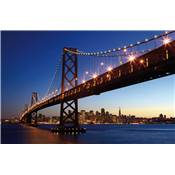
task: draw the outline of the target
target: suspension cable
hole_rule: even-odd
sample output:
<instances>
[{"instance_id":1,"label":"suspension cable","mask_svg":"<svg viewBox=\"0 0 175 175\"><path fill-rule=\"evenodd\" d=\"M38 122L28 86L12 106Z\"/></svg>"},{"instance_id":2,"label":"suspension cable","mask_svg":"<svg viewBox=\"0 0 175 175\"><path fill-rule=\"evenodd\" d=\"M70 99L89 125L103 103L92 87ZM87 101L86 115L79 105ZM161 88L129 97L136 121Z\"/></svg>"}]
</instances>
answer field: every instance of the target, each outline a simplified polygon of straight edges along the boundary
<instances>
[{"instance_id":1,"label":"suspension cable","mask_svg":"<svg viewBox=\"0 0 175 175\"><path fill-rule=\"evenodd\" d=\"M138 41L137 43L128 45L129 46L120 47L122 48L118 47L120 48L115 48L103 51L93 52L86 52L78 50L76 51L72 51L66 48L64 49L70 53L84 56L97 56L106 55L110 54L114 52L121 52L119 51L123 50L136 47L138 46L149 42L163 37L171 34L175 32L175 31L167 31L162 34L160 35L155 35L151 38L150 39L146 39L140 42Z\"/></svg>"},{"instance_id":2,"label":"suspension cable","mask_svg":"<svg viewBox=\"0 0 175 175\"><path fill-rule=\"evenodd\" d=\"M51 82L46 94L48 95L51 89L51 88L55 81L58 71L58 63L56 66L56 69L51 81Z\"/></svg>"}]
</instances>

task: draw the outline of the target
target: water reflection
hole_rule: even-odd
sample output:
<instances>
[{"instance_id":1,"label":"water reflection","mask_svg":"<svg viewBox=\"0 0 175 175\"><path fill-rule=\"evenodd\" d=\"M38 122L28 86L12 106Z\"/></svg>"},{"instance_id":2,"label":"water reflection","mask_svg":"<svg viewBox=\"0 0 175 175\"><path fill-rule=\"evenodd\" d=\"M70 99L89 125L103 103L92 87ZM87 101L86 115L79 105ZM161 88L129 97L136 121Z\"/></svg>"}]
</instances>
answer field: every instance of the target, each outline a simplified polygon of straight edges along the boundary
<instances>
[{"instance_id":1,"label":"water reflection","mask_svg":"<svg viewBox=\"0 0 175 175\"><path fill-rule=\"evenodd\" d=\"M17 126L19 125L5 125L7 126L3 126L2 131L6 131L4 132L2 132L2 143L16 143L35 144L55 144L57 143L62 144L66 143L70 144L75 143L81 143L78 139L79 136L77 135L75 136L59 135L51 133L49 130L45 130L40 128L36 128L31 126L23 125ZM16 140L13 139L15 136Z\"/></svg>"},{"instance_id":2,"label":"water reflection","mask_svg":"<svg viewBox=\"0 0 175 175\"><path fill-rule=\"evenodd\" d=\"M114 125L116 124L106 125L101 124L99 125L89 125L81 126L87 128L87 132L85 134L75 135L58 135L51 132L50 131L51 128L56 127L52 125L40 125L36 128L24 125L18 125L2 124L2 143L17 143L17 144L21 143L48 144L57 143L61 144L66 143L78 143L99 144L97 143L104 144L111 144L115 143L122 144L120 143L129 144L143 144L147 143L151 144L156 143L156 144L169 143L175 143L175 124L171 124L161 125L157 124L149 125Z\"/></svg>"}]
</instances>

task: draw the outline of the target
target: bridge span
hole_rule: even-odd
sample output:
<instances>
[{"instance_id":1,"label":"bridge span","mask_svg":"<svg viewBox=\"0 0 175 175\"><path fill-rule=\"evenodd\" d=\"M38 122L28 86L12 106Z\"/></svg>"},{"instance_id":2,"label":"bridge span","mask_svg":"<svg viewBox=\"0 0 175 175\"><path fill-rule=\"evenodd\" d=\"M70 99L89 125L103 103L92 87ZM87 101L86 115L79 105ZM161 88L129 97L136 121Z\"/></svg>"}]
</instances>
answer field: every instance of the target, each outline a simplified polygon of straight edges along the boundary
<instances>
[{"instance_id":1,"label":"bridge span","mask_svg":"<svg viewBox=\"0 0 175 175\"><path fill-rule=\"evenodd\" d=\"M66 118L63 122L68 118L69 114L64 110L69 107L74 111L74 115L78 115L78 99L94 95L98 95L105 92L124 87L151 80L170 75L175 73L175 41L171 41L171 42L155 49L145 54L131 60L126 63L111 70L109 70L102 74L94 77L91 79L78 85L77 84L77 71L75 71L75 86L70 89L66 91L62 87L62 93L51 98L40 102L33 105L21 115L21 121L23 121L27 118L33 113L37 111L54 105L66 103L67 107L62 107L62 114L66 114ZM77 56L75 50L73 48L72 55L75 59ZM65 54L67 54L67 49L64 49ZM75 107L71 107L73 103L75 103ZM74 121L78 122L77 116Z\"/></svg>"}]
</instances>

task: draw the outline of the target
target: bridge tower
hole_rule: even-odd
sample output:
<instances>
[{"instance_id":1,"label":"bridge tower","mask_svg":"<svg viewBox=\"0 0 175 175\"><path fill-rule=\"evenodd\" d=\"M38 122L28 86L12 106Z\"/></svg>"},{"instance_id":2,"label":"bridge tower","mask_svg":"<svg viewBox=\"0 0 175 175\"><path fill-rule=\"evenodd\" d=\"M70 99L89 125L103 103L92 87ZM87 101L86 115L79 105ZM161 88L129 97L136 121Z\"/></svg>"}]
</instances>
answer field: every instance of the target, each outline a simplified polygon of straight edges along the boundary
<instances>
[{"instance_id":1,"label":"bridge tower","mask_svg":"<svg viewBox=\"0 0 175 175\"><path fill-rule=\"evenodd\" d=\"M31 106L36 103L38 102L38 97L37 92L32 92L31 102Z\"/></svg>"},{"instance_id":2,"label":"bridge tower","mask_svg":"<svg viewBox=\"0 0 175 175\"><path fill-rule=\"evenodd\" d=\"M62 70L62 76L61 89L61 93L63 93L67 90L66 86L69 85L69 88L73 88L77 86L78 82L77 67L77 56L76 51L77 53L77 49L73 48L64 48L63 51ZM61 103L60 116L60 125L61 127L65 127L67 125L71 125L71 127L79 127L78 114L78 99L74 98L76 99L69 101L65 101Z\"/></svg>"},{"instance_id":3,"label":"bridge tower","mask_svg":"<svg viewBox=\"0 0 175 175\"><path fill-rule=\"evenodd\" d=\"M31 112L31 115L27 117L27 123L31 124L33 119L35 126L37 123L37 112L33 112L32 114ZM31 106L38 102L38 96L37 92L32 92L31 102Z\"/></svg>"}]
</instances>

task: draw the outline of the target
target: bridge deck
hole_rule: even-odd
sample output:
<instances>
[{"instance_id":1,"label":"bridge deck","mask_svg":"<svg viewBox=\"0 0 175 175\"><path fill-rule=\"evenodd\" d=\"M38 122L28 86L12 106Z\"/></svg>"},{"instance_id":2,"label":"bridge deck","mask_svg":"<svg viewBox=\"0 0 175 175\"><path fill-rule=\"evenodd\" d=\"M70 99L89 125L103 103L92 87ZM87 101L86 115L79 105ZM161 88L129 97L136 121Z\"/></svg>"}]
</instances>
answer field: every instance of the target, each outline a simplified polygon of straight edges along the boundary
<instances>
[{"instance_id":1,"label":"bridge deck","mask_svg":"<svg viewBox=\"0 0 175 175\"><path fill-rule=\"evenodd\" d=\"M135 84L154 79L170 75L175 73L175 41L173 41L166 46L160 47L152 51L137 58L132 62L128 62L114 69L110 72L106 72L100 75L96 79L91 79L84 83L79 85L76 87L64 92L64 93L56 96L32 107L29 111L24 113L21 117L25 117L31 113L42 109L51 106L58 104L64 101L69 101L73 99L78 99L89 96L93 95L97 95L104 92L116 89Z\"/></svg>"}]
</instances>

